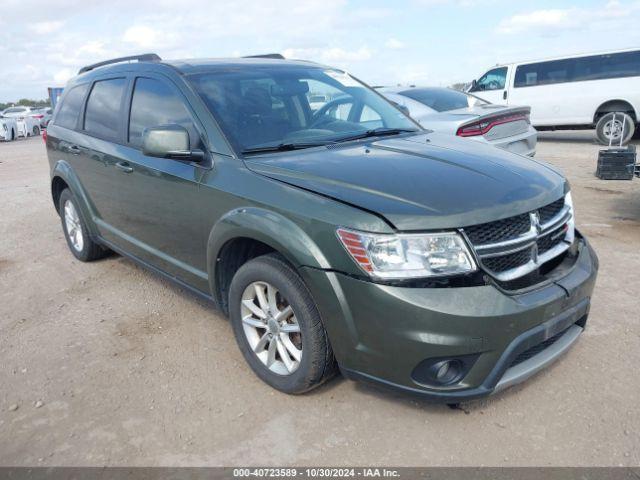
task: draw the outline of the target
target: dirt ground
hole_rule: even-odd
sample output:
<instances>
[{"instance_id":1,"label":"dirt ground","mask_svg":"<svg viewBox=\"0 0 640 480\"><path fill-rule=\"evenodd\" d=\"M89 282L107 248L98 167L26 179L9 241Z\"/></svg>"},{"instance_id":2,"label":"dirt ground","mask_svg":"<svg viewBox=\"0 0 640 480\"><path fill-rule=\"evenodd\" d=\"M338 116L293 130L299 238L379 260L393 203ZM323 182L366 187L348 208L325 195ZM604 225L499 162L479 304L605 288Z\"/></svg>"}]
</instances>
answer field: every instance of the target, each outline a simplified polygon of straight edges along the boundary
<instances>
[{"instance_id":1,"label":"dirt ground","mask_svg":"<svg viewBox=\"0 0 640 480\"><path fill-rule=\"evenodd\" d=\"M452 465L571 466L640 465L640 312L640 181L601 181L594 177L597 149L590 132L541 134L537 157L558 166L571 180L579 227L590 239L600 257L601 267L587 330L566 358L524 384L490 398L463 405L466 411L426 403L407 396L338 378L316 391L297 398L278 393L259 381L247 366L235 344L229 322L207 304L117 255L91 264L78 263L69 252L50 199L48 163L41 138L0 143L0 439L0 465L125 465L129 466L220 465L348 465L437 466Z\"/></svg>"}]
</instances>

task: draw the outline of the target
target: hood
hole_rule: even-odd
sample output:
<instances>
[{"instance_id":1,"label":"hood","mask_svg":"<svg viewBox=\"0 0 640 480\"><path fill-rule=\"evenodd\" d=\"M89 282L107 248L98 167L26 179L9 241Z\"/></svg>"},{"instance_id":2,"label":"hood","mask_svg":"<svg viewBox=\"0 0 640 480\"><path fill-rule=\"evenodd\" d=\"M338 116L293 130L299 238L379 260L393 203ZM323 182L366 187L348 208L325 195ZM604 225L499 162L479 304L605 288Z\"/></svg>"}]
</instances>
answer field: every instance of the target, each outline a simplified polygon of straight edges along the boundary
<instances>
[{"instance_id":1,"label":"hood","mask_svg":"<svg viewBox=\"0 0 640 480\"><path fill-rule=\"evenodd\" d=\"M533 210L560 198L564 193L565 181L561 174L546 164L483 144L449 135L433 133L421 134L370 141L352 142L305 150L249 157L245 161L247 167L257 173L373 212L383 217L398 230L409 231L462 227L504 218Z\"/></svg>"}]
</instances>

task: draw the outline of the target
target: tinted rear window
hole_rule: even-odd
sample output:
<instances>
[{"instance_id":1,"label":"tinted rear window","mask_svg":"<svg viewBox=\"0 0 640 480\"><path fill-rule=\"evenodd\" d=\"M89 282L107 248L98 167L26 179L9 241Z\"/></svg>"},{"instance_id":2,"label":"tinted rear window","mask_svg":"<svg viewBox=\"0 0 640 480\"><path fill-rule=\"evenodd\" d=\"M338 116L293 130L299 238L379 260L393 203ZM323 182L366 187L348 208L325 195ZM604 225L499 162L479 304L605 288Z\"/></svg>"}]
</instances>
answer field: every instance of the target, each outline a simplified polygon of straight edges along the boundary
<instances>
[{"instance_id":1,"label":"tinted rear window","mask_svg":"<svg viewBox=\"0 0 640 480\"><path fill-rule=\"evenodd\" d=\"M89 132L101 137L114 138L118 137L120 126L122 98L124 94L126 82L124 78L113 79L98 81L94 84L88 99L86 109L84 125L84 129Z\"/></svg>"},{"instance_id":2,"label":"tinted rear window","mask_svg":"<svg viewBox=\"0 0 640 480\"><path fill-rule=\"evenodd\" d=\"M81 111L84 98L90 84L83 84L75 87L70 90L63 99L56 116L54 123L60 126L71 129L75 128L80 111Z\"/></svg>"},{"instance_id":3,"label":"tinted rear window","mask_svg":"<svg viewBox=\"0 0 640 480\"><path fill-rule=\"evenodd\" d=\"M417 88L398 92L402 95L417 101L439 112L441 112L464 108L479 104L486 104L487 102L478 98L478 97L454 90L443 88Z\"/></svg>"}]
</instances>

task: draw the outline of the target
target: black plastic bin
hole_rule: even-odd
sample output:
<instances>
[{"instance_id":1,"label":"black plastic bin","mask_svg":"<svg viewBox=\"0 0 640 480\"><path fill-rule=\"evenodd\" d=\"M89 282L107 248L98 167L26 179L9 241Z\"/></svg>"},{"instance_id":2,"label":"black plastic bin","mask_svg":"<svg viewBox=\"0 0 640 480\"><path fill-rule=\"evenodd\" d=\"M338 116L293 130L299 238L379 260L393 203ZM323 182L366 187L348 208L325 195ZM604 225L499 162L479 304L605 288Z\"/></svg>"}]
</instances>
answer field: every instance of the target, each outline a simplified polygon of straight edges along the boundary
<instances>
[{"instance_id":1,"label":"black plastic bin","mask_svg":"<svg viewBox=\"0 0 640 480\"><path fill-rule=\"evenodd\" d=\"M634 176L636 161L636 149L634 145L629 145L626 147L617 147L605 149L599 151L596 175L599 178L605 180L632 180Z\"/></svg>"}]
</instances>

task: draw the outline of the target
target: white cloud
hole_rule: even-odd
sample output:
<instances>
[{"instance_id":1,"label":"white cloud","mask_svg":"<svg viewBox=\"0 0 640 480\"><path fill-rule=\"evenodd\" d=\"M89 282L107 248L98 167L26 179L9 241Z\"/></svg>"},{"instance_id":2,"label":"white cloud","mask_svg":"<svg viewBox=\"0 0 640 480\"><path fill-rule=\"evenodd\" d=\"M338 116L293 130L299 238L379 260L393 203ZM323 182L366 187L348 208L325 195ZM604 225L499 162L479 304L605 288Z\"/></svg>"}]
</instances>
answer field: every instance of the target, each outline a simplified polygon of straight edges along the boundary
<instances>
[{"instance_id":1,"label":"white cloud","mask_svg":"<svg viewBox=\"0 0 640 480\"><path fill-rule=\"evenodd\" d=\"M590 8L546 9L517 14L502 20L498 25L496 32L502 34L517 34L528 32L544 35L553 34L560 34L568 30L579 29L588 31L606 29L613 31L619 30L629 22L637 26L637 14L640 10L640 2L636 1L628 3L623 3L618 0L611 0L604 5Z\"/></svg>"},{"instance_id":2,"label":"white cloud","mask_svg":"<svg viewBox=\"0 0 640 480\"><path fill-rule=\"evenodd\" d=\"M27 27L30 31L36 34L40 35L44 35L52 33L57 31L61 29L65 22L59 21L43 21L30 24Z\"/></svg>"},{"instance_id":3,"label":"white cloud","mask_svg":"<svg viewBox=\"0 0 640 480\"><path fill-rule=\"evenodd\" d=\"M140 47L147 48L156 45L159 39L159 32L150 27L143 25L137 25L129 28L124 32L123 39L124 42L131 43Z\"/></svg>"},{"instance_id":4,"label":"white cloud","mask_svg":"<svg viewBox=\"0 0 640 480\"><path fill-rule=\"evenodd\" d=\"M61 85L65 84L68 80L74 76L75 72L69 69L63 69L56 72L53 76L53 80L57 83L55 84Z\"/></svg>"},{"instance_id":5,"label":"white cloud","mask_svg":"<svg viewBox=\"0 0 640 480\"><path fill-rule=\"evenodd\" d=\"M339 47L315 48L307 48L303 49L295 48L291 48L285 49L282 53L287 58L292 58L318 61L322 63L335 64L343 64L346 62L356 62L368 60L372 58L373 52L367 45L354 50L350 50Z\"/></svg>"},{"instance_id":6,"label":"white cloud","mask_svg":"<svg viewBox=\"0 0 640 480\"><path fill-rule=\"evenodd\" d=\"M405 48L405 43L395 38L389 38L385 43L385 47L390 49L397 50Z\"/></svg>"},{"instance_id":7,"label":"white cloud","mask_svg":"<svg viewBox=\"0 0 640 480\"><path fill-rule=\"evenodd\" d=\"M551 10L541 10L535 11L525 14L521 14L515 15L500 22L498 29L498 33L511 34L520 33L532 29L554 27L567 27L571 25L575 16L575 11L569 10L549 9Z\"/></svg>"}]
</instances>

